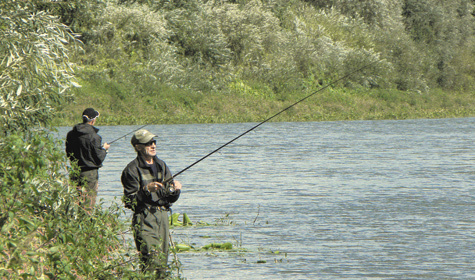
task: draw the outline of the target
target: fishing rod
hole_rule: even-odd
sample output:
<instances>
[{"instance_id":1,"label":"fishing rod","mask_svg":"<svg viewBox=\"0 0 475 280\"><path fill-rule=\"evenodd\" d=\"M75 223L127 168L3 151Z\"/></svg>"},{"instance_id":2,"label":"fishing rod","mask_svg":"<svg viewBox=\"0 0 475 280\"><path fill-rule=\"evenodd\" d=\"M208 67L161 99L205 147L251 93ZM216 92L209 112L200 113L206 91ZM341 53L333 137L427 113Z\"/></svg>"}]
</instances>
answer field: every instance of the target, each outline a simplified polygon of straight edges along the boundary
<instances>
[{"instance_id":1,"label":"fishing rod","mask_svg":"<svg viewBox=\"0 0 475 280\"><path fill-rule=\"evenodd\" d=\"M271 120L289 109L302 102L321 91L322 91L331 86L366 68L375 63L380 61L378 60L367 64L362 67L355 70L343 76L321 88L301 99L268 118L262 121L256 125L244 132L234 138L201 158L182 170L180 171L170 178L164 181L163 183L166 183L172 180L179 175L186 171L192 167L220 150L253 130L265 123Z\"/></svg>"},{"instance_id":2,"label":"fishing rod","mask_svg":"<svg viewBox=\"0 0 475 280\"><path fill-rule=\"evenodd\" d=\"M108 143L109 144L111 144L125 137L130 134L135 132L144 127L148 125L147 123L146 125L144 125L135 130L128 133Z\"/></svg>"}]
</instances>

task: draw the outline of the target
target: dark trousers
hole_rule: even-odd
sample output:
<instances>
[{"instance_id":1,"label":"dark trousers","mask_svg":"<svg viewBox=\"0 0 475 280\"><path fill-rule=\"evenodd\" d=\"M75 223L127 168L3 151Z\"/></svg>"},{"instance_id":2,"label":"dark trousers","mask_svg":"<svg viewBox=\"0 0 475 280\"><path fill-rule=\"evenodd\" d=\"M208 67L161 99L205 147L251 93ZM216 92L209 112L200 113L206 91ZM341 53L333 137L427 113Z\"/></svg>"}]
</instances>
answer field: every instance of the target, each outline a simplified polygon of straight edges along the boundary
<instances>
[{"instance_id":1,"label":"dark trousers","mask_svg":"<svg viewBox=\"0 0 475 280\"><path fill-rule=\"evenodd\" d=\"M98 169L92 169L85 171L81 171L79 175L71 177L72 181L76 182L78 190L82 199L82 203L91 207L95 205L98 191Z\"/></svg>"},{"instance_id":2,"label":"dark trousers","mask_svg":"<svg viewBox=\"0 0 475 280\"><path fill-rule=\"evenodd\" d=\"M134 214L132 223L135 242L137 249L140 253L144 271L156 272L157 274L162 275L166 274L168 260L169 248L169 227L168 212L166 211L152 208L150 209L144 209L142 212Z\"/></svg>"}]
</instances>

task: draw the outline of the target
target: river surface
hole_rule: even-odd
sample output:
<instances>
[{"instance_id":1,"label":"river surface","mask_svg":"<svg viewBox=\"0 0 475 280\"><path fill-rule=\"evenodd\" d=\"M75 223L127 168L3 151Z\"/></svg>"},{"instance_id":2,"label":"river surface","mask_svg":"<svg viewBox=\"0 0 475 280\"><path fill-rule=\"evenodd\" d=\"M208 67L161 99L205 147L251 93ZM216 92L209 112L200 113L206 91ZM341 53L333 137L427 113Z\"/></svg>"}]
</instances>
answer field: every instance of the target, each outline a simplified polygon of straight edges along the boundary
<instances>
[{"instance_id":1,"label":"river surface","mask_svg":"<svg viewBox=\"0 0 475 280\"><path fill-rule=\"evenodd\" d=\"M212 225L171 229L174 242L190 244L197 248L213 242L230 242L243 252L197 252L181 253L177 256L182 264L182 277L192 279L475 279L475 118L453 119L283 123L266 123L176 177L183 185L182 195L173 207L173 213L186 213L193 222L203 221ZM158 154L169 166L173 174L178 172L255 125L251 123L230 124L150 125L145 128L158 135ZM99 197L105 205L119 200L123 190L120 181L122 169L136 156L128 136L113 144L100 172ZM138 126L98 126L104 142L109 142L140 127ZM60 127L58 132L64 136L70 128Z\"/></svg>"}]
</instances>

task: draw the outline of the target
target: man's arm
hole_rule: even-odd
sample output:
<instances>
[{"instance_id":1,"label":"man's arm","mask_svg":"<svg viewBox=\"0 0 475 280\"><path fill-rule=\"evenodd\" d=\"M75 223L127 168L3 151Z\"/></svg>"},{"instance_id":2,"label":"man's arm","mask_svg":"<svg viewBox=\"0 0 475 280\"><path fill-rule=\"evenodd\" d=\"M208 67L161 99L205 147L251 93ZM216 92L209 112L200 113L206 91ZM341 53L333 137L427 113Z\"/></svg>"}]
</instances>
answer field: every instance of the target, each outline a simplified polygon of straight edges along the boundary
<instances>
[{"instance_id":1,"label":"man's arm","mask_svg":"<svg viewBox=\"0 0 475 280\"><path fill-rule=\"evenodd\" d=\"M128 167L122 172L121 180L124 190L124 196L123 200L126 207L135 210L136 206L140 203L144 201L146 195L144 191L141 187L139 177L137 173L132 170Z\"/></svg>"},{"instance_id":2,"label":"man's arm","mask_svg":"<svg viewBox=\"0 0 475 280\"><path fill-rule=\"evenodd\" d=\"M103 148L102 143L102 139L99 135L95 135L92 140L92 146L94 150L93 155L95 163L100 166L103 162L105 159L107 154L107 150Z\"/></svg>"}]
</instances>

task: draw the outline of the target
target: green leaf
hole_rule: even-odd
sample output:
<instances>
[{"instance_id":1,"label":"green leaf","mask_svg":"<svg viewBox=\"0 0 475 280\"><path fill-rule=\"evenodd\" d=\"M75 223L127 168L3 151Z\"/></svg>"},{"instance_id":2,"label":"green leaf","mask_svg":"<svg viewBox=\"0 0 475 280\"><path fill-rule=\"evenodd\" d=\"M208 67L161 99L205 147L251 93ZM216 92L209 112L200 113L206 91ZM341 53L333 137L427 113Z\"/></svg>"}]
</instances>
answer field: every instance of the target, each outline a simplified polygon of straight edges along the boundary
<instances>
[{"instance_id":1,"label":"green leaf","mask_svg":"<svg viewBox=\"0 0 475 280\"><path fill-rule=\"evenodd\" d=\"M62 247L63 246L54 246L48 249L50 250L47 250L51 253L55 253L59 252Z\"/></svg>"},{"instance_id":2,"label":"green leaf","mask_svg":"<svg viewBox=\"0 0 475 280\"><path fill-rule=\"evenodd\" d=\"M21 94L22 90L22 85L20 84L16 92L16 95L19 96Z\"/></svg>"},{"instance_id":3,"label":"green leaf","mask_svg":"<svg viewBox=\"0 0 475 280\"><path fill-rule=\"evenodd\" d=\"M3 226L1 232L3 233L5 233L9 232L11 228L15 225L15 222L11 221L13 222L8 223Z\"/></svg>"},{"instance_id":4,"label":"green leaf","mask_svg":"<svg viewBox=\"0 0 475 280\"><path fill-rule=\"evenodd\" d=\"M29 229L31 230L37 227L35 223L31 220L24 217L19 217L18 219L21 223L22 225L26 225L28 228Z\"/></svg>"}]
</instances>

